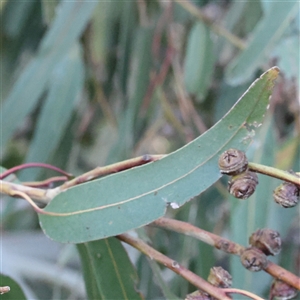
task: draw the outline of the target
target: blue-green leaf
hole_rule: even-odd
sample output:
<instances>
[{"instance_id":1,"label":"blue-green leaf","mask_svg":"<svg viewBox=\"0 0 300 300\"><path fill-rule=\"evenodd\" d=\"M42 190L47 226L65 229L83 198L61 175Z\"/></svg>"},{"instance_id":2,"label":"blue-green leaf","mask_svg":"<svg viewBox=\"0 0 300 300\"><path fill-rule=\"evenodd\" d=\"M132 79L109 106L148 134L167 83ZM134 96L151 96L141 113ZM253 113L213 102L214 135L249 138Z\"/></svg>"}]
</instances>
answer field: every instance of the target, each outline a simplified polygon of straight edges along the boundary
<instances>
[{"instance_id":1,"label":"blue-green leaf","mask_svg":"<svg viewBox=\"0 0 300 300\"><path fill-rule=\"evenodd\" d=\"M61 57L65 55L78 39L84 29L97 2L75 1L62 1L57 10L58 13L51 27L43 39L36 57L28 64L20 75L11 91L1 108L1 122L6 126L2 127L1 142L1 148L5 148L6 144L14 132L27 115L33 110L39 98L43 92L55 66L60 62Z\"/></svg>"},{"instance_id":2,"label":"blue-green leaf","mask_svg":"<svg viewBox=\"0 0 300 300\"><path fill-rule=\"evenodd\" d=\"M278 68L274 67L260 77L250 87L224 118L204 134L187 145L158 161L73 187L55 197L44 210L61 214L57 216L41 214L39 217L41 226L46 234L57 241L77 243L94 240L116 235L147 224L164 215L166 206L170 205L174 208L181 206L192 198L205 190L221 177L218 166L218 156L227 149L234 147L242 150L246 150L253 137L255 128L261 124L268 105L274 82L279 72Z\"/></svg>"},{"instance_id":3,"label":"blue-green leaf","mask_svg":"<svg viewBox=\"0 0 300 300\"><path fill-rule=\"evenodd\" d=\"M97 299L97 300L122 299L144 299L137 290L137 275L135 270L129 259L127 254L120 241L114 238L109 238L92 242L77 245L80 255L83 269L83 273L86 285L88 299L92 300Z\"/></svg>"},{"instance_id":4,"label":"blue-green leaf","mask_svg":"<svg viewBox=\"0 0 300 300\"><path fill-rule=\"evenodd\" d=\"M271 6L267 13L256 27L252 34L252 37L246 49L231 62L226 71L226 77L229 83L235 85L243 83L252 78L255 71L265 62L276 43L282 35L292 19L298 11L298 2L288 1L286 2L272 2Z\"/></svg>"}]
</instances>

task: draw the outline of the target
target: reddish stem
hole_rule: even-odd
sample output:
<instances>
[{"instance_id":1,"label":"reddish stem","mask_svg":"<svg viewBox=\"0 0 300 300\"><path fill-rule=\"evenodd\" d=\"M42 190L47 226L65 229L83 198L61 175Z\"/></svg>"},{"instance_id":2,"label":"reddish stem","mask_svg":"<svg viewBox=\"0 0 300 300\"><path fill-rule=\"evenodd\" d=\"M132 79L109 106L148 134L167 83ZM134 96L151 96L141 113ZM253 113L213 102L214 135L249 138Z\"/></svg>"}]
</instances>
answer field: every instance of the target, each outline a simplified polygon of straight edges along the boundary
<instances>
[{"instance_id":1,"label":"reddish stem","mask_svg":"<svg viewBox=\"0 0 300 300\"><path fill-rule=\"evenodd\" d=\"M74 177L69 173L68 173L61 169L52 165L44 163L36 163L32 162L30 163L25 163L14 167L7 170L1 174L0 175L0 180L1 180L13 173L20 170L28 168L44 168L53 170L66 176L69 178L70 178Z\"/></svg>"}]
</instances>

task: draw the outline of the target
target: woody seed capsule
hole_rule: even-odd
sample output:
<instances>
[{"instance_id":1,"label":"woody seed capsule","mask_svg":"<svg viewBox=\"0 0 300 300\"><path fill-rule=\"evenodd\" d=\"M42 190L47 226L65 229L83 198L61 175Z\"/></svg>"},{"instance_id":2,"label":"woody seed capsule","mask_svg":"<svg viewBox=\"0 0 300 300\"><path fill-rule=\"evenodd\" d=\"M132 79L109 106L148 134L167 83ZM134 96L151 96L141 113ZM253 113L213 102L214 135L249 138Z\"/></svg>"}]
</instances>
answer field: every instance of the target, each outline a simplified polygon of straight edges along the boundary
<instances>
[{"instance_id":1,"label":"woody seed capsule","mask_svg":"<svg viewBox=\"0 0 300 300\"><path fill-rule=\"evenodd\" d=\"M274 190L273 195L275 202L279 204L283 207L285 208L289 208L295 206L299 201L300 190L295 184L288 182L284 182Z\"/></svg>"},{"instance_id":2,"label":"woody seed capsule","mask_svg":"<svg viewBox=\"0 0 300 300\"><path fill-rule=\"evenodd\" d=\"M246 170L246 171L238 175L232 177L231 181L228 184L228 189L230 193L231 194L235 197L241 199L246 199L250 197L254 192L258 183L258 177L256 173L248 170Z\"/></svg>"},{"instance_id":3,"label":"woody seed capsule","mask_svg":"<svg viewBox=\"0 0 300 300\"><path fill-rule=\"evenodd\" d=\"M293 299L297 294L298 293L296 289L293 287L282 281L276 278L272 284L270 291L270 299L284 300Z\"/></svg>"},{"instance_id":4,"label":"woody seed capsule","mask_svg":"<svg viewBox=\"0 0 300 300\"><path fill-rule=\"evenodd\" d=\"M281 250L281 240L279 232L270 229L264 228L266 229L259 229L250 236L249 241L250 245L259 249L265 254L268 255L274 255L278 254Z\"/></svg>"},{"instance_id":5,"label":"woody seed capsule","mask_svg":"<svg viewBox=\"0 0 300 300\"><path fill-rule=\"evenodd\" d=\"M236 175L243 172L247 169L248 165L248 161L246 156L245 153L239 150L235 149L230 149L224 152L223 152L219 158L218 165L219 163L220 172L223 174L232 175Z\"/></svg>"},{"instance_id":6,"label":"woody seed capsule","mask_svg":"<svg viewBox=\"0 0 300 300\"><path fill-rule=\"evenodd\" d=\"M227 288L231 287L232 283L232 277L226 270L221 267L214 267L210 269L210 272L207 281L213 285L220 288Z\"/></svg>"},{"instance_id":7,"label":"woody seed capsule","mask_svg":"<svg viewBox=\"0 0 300 300\"><path fill-rule=\"evenodd\" d=\"M259 271L263 269L267 266L268 261L266 255L260 250L256 248L252 247L248 248L246 248L240 257L240 259L244 267L249 270L255 272Z\"/></svg>"}]
</instances>

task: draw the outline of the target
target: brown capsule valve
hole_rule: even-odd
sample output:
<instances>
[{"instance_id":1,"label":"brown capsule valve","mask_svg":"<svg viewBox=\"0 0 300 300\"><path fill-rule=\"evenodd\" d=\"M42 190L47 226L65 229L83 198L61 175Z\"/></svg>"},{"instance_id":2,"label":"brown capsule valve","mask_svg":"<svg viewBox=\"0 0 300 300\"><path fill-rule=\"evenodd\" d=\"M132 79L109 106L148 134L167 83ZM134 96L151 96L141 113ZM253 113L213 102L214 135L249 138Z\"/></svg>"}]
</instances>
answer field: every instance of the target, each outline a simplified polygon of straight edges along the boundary
<instances>
[{"instance_id":1,"label":"brown capsule valve","mask_svg":"<svg viewBox=\"0 0 300 300\"><path fill-rule=\"evenodd\" d=\"M220 288L227 288L231 287L232 283L232 277L226 270L221 267L214 267L210 269L210 272L207 281L213 285Z\"/></svg>"},{"instance_id":2,"label":"brown capsule valve","mask_svg":"<svg viewBox=\"0 0 300 300\"><path fill-rule=\"evenodd\" d=\"M240 257L240 259L244 267L249 270L255 272L259 271L263 269L267 266L268 261L266 255L260 250L254 247L250 247L245 249Z\"/></svg>"},{"instance_id":3,"label":"brown capsule valve","mask_svg":"<svg viewBox=\"0 0 300 300\"><path fill-rule=\"evenodd\" d=\"M268 255L274 255L278 254L281 250L281 243L282 245L281 238L279 232L270 229L264 228L266 229L259 229L250 236L249 241L250 245L259 249L265 254Z\"/></svg>"},{"instance_id":4,"label":"brown capsule valve","mask_svg":"<svg viewBox=\"0 0 300 300\"><path fill-rule=\"evenodd\" d=\"M285 208L289 208L294 206L299 202L299 198L300 190L295 184L288 182L284 182L275 189L273 193L273 197L276 203L280 204L281 206Z\"/></svg>"},{"instance_id":5,"label":"brown capsule valve","mask_svg":"<svg viewBox=\"0 0 300 300\"><path fill-rule=\"evenodd\" d=\"M270 299L285 300L289 299L293 299L298 294L297 289L278 279L275 279L272 284L270 291Z\"/></svg>"},{"instance_id":6,"label":"brown capsule valve","mask_svg":"<svg viewBox=\"0 0 300 300\"><path fill-rule=\"evenodd\" d=\"M231 194L235 197L239 199L246 199L250 197L254 192L258 183L258 177L256 173L248 170L246 170L246 171L238 175L232 177L231 181L228 184L228 189L230 193Z\"/></svg>"},{"instance_id":7,"label":"brown capsule valve","mask_svg":"<svg viewBox=\"0 0 300 300\"><path fill-rule=\"evenodd\" d=\"M223 174L232 175L236 175L243 172L247 169L248 165L248 161L246 156L245 153L239 150L235 149L230 149L224 152L223 152L219 158L218 165L219 163L220 172Z\"/></svg>"}]
</instances>

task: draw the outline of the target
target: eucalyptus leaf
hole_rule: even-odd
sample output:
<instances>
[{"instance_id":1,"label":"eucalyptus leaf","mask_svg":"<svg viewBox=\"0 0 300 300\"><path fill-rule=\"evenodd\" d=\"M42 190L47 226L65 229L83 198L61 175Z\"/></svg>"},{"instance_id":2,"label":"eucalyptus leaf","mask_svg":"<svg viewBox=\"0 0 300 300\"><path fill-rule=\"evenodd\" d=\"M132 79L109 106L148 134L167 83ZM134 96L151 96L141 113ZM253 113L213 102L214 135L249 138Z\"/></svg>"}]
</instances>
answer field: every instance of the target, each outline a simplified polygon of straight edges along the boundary
<instances>
[{"instance_id":1,"label":"eucalyptus leaf","mask_svg":"<svg viewBox=\"0 0 300 300\"><path fill-rule=\"evenodd\" d=\"M298 10L298 4L295 2L291 2L272 2L267 14L261 20L252 33L252 38L245 50L240 53L228 66L226 72L226 77L229 83L233 85L239 85L251 79L254 73L262 64L268 56L288 25L297 12Z\"/></svg>"},{"instance_id":2,"label":"eucalyptus leaf","mask_svg":"<svg viewBox=\"0 0 300 300\"><path fill-rule=\"evenodd\" d=\"M196 95L199 100L203 100L207 92L210 81L212 76L215 58L213 50L213 42L211 38L211 34L209 29L206 25L201 22L197 22L192 29L188 40L186 58L185 57L184 76L184 80L187 91L192 94Z\"/></svg>"},{"instance_id":3,"label":"eucalyptus leaf","mask_svg":"<svg viewBox=\"0 0 300 300\"><path fill-rule=\"evenodd\" d=\"M77 247L79 251L82 263L88 298L92 300L95 299L138 299L142 300L143 298L138 292L136 288L138 278L135 270L129 259L127 254L120 241L114 238L109 238L88 243L80 244Z\"/></svg>"},{"instance_id":4,"label":"eucalyptus leaf","mask_svg":"<svg viewBox=\"0 0 300 300\"><path fill-rule=\"evenodd\" d=\"M229 148L235 148L246 150L254 135L255 130L262 122L268 105L274 82L278 75L279 69L276 66L263 74L260 78L256 80L232 108L218 123L205 133L190 143L160 160L149 164L105 177L73 187L57 195L46 207L44 211L57 213L57 216L43 214L39 215L41 227L49 237L60 242L80 243L116 235L145 225L164 215L167 206L171 204L172 208L179 207L208 188L221 177L218 166L218 158L221 153Z\"/></svg>"},{"instance_id":5,"label":"eucalyptus leaf","mask_svg":"<svg viewBox=\"0 0 300 300\"><path fill-rule=\"evenodd\" d=\"M83 87L84 71L81 55L81 50L78 44L75 44L54 69L49 80L49 92L41 111L30 147L26 158L26 162L47 162L57 147L71 118L73 112L77 104ZM21 178L28 180L34 180L39 172L40 170L33 168L27 170L23 173Z\"/></svg>"},{"instance_id":6,"label":"eucalyptus leaf","mask_svg":"<svg viewBox=\"0 0 300 300\"><path fill-rule=\"evenodd\" d=\"M42 41L38 52L34 59L28 64L18 78L7 98L1 107L1 122L6 125L2 128L1 142L1 147L4 147L17 128L27 115L33 110L44 90L53 70L64 54L66 54L80 36L88 21L97 2L73 1L62 1L57 10L57 15L51 27Z\"/></svg>"}]
</instances>

